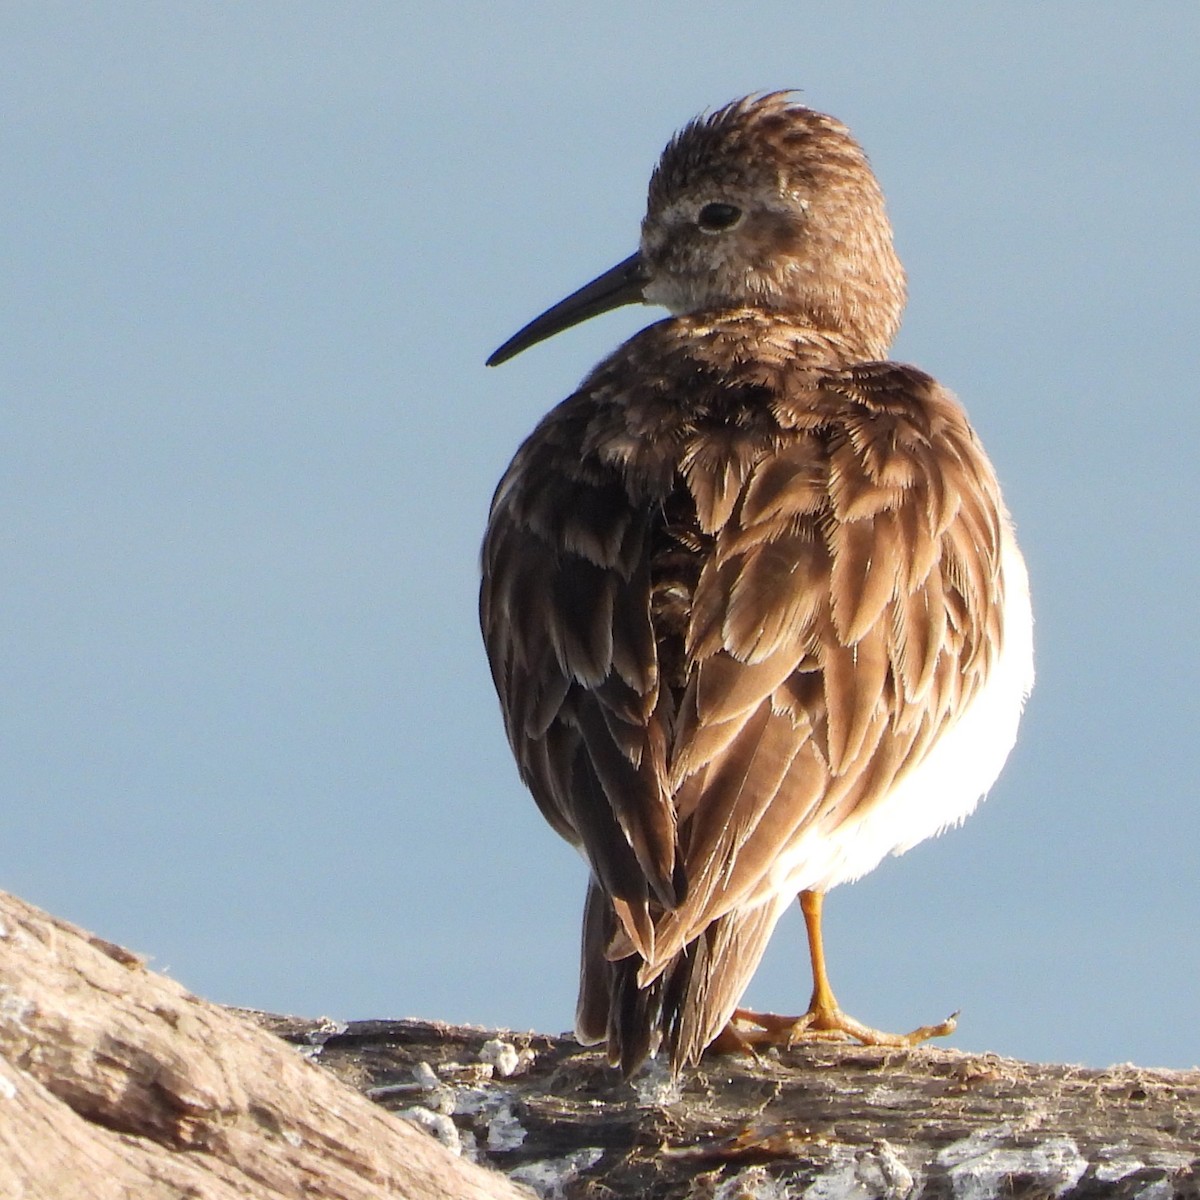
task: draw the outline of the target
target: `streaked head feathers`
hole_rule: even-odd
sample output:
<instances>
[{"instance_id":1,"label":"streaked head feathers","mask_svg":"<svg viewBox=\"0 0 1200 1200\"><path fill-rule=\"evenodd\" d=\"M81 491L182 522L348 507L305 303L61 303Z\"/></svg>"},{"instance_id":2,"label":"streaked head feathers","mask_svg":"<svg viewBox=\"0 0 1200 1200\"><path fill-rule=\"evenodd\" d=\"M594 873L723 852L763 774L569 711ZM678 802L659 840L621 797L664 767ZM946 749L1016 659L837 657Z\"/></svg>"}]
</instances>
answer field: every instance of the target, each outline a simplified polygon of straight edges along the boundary
<instances>
[{"instance_id":1,"label":"streaked head feathers","mask_svg":"<svg viewBox=\"0 0 1200 1200\"><path fill-rule=\"evenodd\" d=\"M600 313L631 302L660 305L677 314L743 307L787 312L794 320L838 339L861 358L882 358L898 328L905 301L905 274L894 249L882 192L860 147L840 121L795 103L786 91L744 98L690 123L666 147L652 177L638 251L532 321L487 360L495 366L541 340Z\"/></svg>"},{"instance_id":2,"label":"streaked head feathers","mask_svg":"<svg viewBox=\"0 0 1200 1200\"><path fill-rule=\"evenodd\" d=\"M640 252L650 271L643 298L680 313L741 304L790 311L811 321L819 329L848 337L868 357L881 357L897 331L905 298L905 273L895 253L883 196L863 151L841 122L795 103L787 92L739 100L689 124L668 144L651 179ZM704 213L710 204L738 210L740 216L717 230L709 228Z\"/></svg>"}]
</instances>

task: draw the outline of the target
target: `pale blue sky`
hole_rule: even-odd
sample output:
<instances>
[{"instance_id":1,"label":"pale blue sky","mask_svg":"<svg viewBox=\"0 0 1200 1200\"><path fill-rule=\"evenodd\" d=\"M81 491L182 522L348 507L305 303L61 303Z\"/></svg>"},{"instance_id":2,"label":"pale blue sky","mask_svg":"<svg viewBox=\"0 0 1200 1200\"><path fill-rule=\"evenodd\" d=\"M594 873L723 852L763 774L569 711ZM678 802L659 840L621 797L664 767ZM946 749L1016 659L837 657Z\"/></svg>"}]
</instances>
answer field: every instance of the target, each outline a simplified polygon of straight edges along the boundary
<instances>
[{"instance_id":1,"label":"pale blue sky","mask_svg":"<svg viewBox=\"0 0 1200 1200\"><path fill-rule=\"evenodd\" d=\"M872 1023L904 1029L962 1007L959 1047L1046 1059L1187 1066L1200 1062L1197 548L1200 351L1200 6L1179 3L856 3L188 4L7 4L0 11L0 503L0 777L3 886L143 953L194 990L220 1001L340 1018L410 1016L561 1030L572 1018L583 865L546 827L515 778L479 643L474 613L477 544L492 488L519 441L603 353L657 313L628 309L572 331L492 372L483 357L529 317L634 249L648 173L665 138L697 112L752 90L790 86L852 125L883 178L913 297L896 353L931 371L962 396L999 470L1030 564L1038 621L1039 681L1015 756L987 804L965 825L831 896L827 924L834 983L846 1008ZM799 1011L809 988L799 920L782 925L749 1000Z\"/></svg>"}]
</instances>

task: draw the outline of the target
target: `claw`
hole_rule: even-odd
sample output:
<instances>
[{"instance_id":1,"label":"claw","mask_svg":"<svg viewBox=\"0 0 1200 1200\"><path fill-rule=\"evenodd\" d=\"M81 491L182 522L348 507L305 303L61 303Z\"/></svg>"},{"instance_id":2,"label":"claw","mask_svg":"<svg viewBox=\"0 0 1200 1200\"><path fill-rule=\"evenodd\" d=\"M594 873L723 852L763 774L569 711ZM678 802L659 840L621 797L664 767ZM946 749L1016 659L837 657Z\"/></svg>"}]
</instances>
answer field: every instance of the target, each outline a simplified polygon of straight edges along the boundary
<instances>
[{"instance_id":1,"label":"claw","mask_svg":"<svg viewBox=\"0 0 1200 1200\"><path fill-rule=\"evenodd\" d=\"M938 1023L922 1026L908 1033L896 1034L879 1030L862 1023L835 1007L831 1009L812 1009L798 1017L740 1009L735 1011L727 1029L734 1047L751 1048L764 1045L781 1044L788 1048L805 1041L848 1042L854 1040L869 1046L911 1047L931 1039L951 1035L956 1029L958 1012Z\"/></svg>"}]
</instances>

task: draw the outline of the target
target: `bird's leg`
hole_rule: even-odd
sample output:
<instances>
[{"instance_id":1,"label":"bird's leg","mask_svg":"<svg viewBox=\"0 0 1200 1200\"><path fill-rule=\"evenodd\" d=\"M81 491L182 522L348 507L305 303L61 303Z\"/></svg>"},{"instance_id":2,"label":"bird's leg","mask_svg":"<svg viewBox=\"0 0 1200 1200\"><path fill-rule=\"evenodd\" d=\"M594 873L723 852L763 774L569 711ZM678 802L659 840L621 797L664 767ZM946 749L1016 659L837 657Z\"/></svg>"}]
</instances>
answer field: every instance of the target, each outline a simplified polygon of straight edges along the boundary
<instances>
[{"instance_id":1,"label":"bird's leg","mask_svg":"<svg viewBox=\"0 0 1200 1200\"><path fill-rule=\"evenodd\" d=\"M808 1010L800 1018L736 1009L729 1026L730 1042L751 1047L768 1043L782 1043L789 1047L802 1040L857 1041L867 1045L894 1046L914 1046L930 1038L946 1036L955 1030L957 1013L937 1025L923 1026L906 1034L891 1034L869 1027L842 1012L831 989L826 968L821 925L824 893L819 891L800 892L799 899L805 920L813 979L813 991Z\"/></svg>"}]
</instances>

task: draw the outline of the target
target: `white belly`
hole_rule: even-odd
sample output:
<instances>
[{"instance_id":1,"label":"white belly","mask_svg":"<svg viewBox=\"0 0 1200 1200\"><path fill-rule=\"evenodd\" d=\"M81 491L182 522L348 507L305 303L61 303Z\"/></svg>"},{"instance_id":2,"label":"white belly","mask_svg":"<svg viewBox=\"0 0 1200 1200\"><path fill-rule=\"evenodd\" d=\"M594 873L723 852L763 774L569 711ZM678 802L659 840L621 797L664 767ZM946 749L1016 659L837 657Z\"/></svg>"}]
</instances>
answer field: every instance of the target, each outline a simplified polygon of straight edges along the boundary
<instances>
[{"instance_id":1,"label":"white belly","mask_svg":"<svg viewBox=\"0 0 1200 1200\"><path fill-rule=\"evenodd\" d=\"M832 832L802 843L775 868L782 902L804 889L825 890L868 874L889 853L898 855L967 818L994 783L1015 742L1020 715L1034 680L1031 606L1025 565L1007 519L1003 532L1001 565L1005 596L1002 651L982 689L954 724L947 728L924 759L900 778L886 798L869 808L862 817L852 817Z\"/></svg>"}]
</instances>

